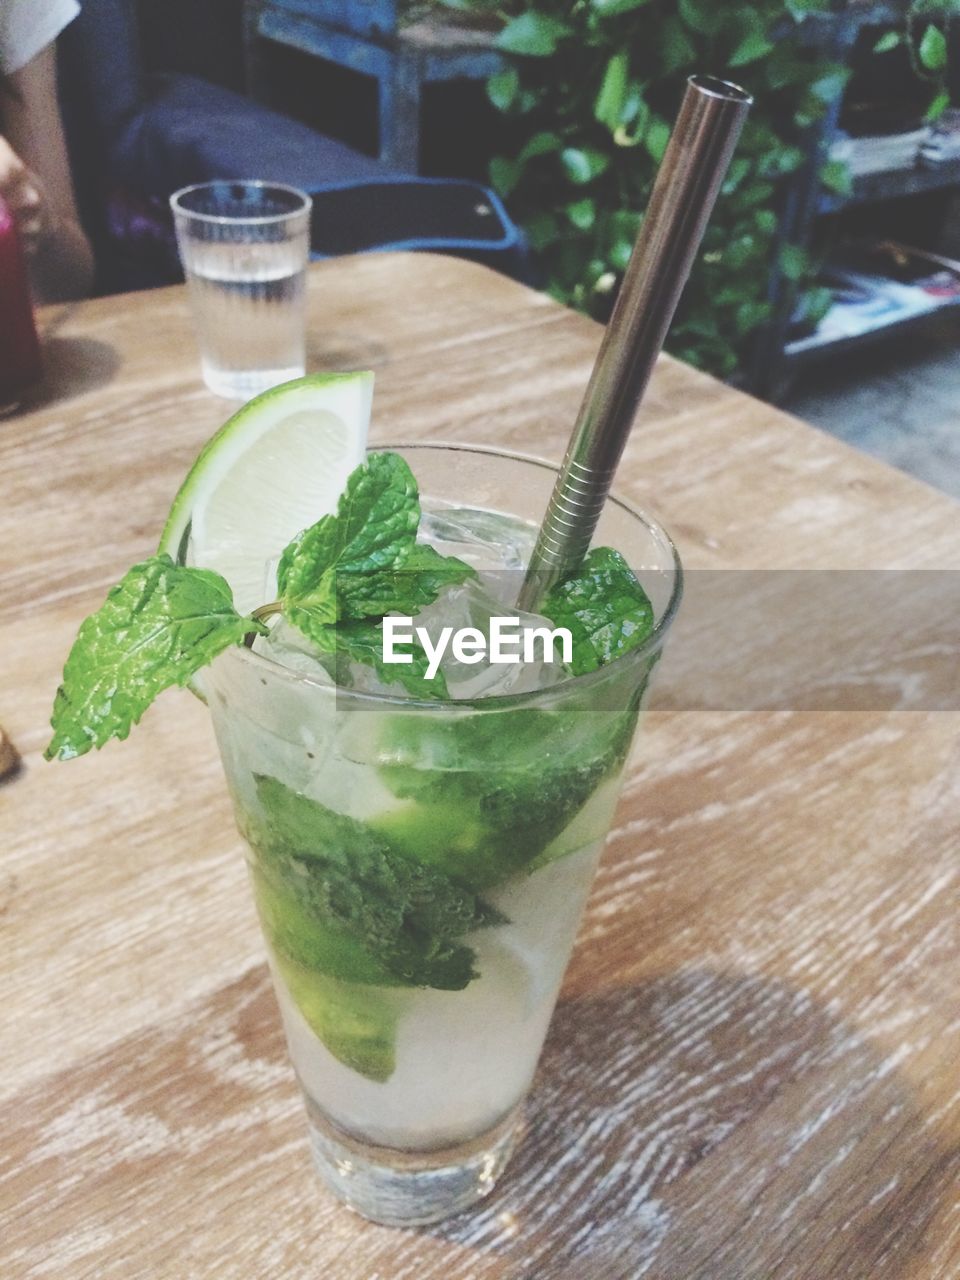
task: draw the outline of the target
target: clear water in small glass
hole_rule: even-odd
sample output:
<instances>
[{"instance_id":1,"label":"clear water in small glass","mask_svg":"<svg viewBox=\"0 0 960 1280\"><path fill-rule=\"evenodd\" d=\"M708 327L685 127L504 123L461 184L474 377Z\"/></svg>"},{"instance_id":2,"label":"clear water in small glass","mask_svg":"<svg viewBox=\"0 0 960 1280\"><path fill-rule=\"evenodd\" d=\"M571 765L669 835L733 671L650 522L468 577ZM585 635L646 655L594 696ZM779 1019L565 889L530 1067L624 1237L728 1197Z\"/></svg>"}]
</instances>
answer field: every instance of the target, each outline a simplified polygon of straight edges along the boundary
<instances>
[{"instance_id":1,"label":"clear water in small glass","mask_svg":"<svg viewBox=\"0 0 960 1280\"><path fill-rule=\"evenodd\" d=\"M293 188L277 184L221 181L186 187L170 197L179 249L191 300L204 380L212 392L230 399L243 400L305 373L305 273L309 249L311 197Z\"/></svg>"}]
</instances>

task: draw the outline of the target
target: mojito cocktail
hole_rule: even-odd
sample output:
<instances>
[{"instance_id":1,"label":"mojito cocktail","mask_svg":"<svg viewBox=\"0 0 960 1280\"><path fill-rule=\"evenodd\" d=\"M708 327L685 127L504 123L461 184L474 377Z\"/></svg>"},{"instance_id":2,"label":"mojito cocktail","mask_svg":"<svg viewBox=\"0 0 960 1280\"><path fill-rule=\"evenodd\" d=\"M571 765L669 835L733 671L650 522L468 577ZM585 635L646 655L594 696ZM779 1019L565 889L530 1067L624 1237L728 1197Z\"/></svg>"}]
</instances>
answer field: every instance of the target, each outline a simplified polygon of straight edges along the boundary
<instances>
[{"instance_id":1,"label":"mojito cocktail","mask_svg":"<svg viewBox=\"0 0 960 1280\"><path fill-rule=\"evenodd\" d=\"M610 820L644 692L663 632L613 664L573 680L555 664L443 664L449 698L439 702L403 697L355 669L356 688L336 683L296 631L282 623L250 649L230 649L204 677L240 829L248 845L251 877L294 1066L307 1101L314 1152L323 1176L345 1200L377 1221L429 1222L469 1203L491 1188L509 1154ZM423 614L433 630L467 620L483 630L491 613L510 611L536 531L532 516L548 494L555 472L537 462L480 451L420 446L401 451L421 483L421 540L474 566L479 578L451 588ZM662 533L614 503L601 537L637 551L663 615L673 607L678 579L672 547Z\"/></svg>"},{"instance_id":2,"label":"mojito cocktail","mask_svg":"<svg viewBox=\"0 0 960 1280\"><path fill-rule=\"evenodd\" d=\"M521 1114L607 831L646 689L680 596L680 569L672 543L657 526L615 498L608 501L583 564L545 591L534 615L515 605L556 470L545 462L468 446L420 445L365 453L372 376L338 374L302 379L266 393L238 412L202 451L175 500L157 554L131 568L79 630L57 695L47 756L67 759L126 735L161 690L187 683L208 702L229 783L291 1056L304 1095L317 1168L336 1195L373 1220L406 1225L433 1221L467 1206L491 1191L519 1136Z\"/></svg>"}]
</instances>

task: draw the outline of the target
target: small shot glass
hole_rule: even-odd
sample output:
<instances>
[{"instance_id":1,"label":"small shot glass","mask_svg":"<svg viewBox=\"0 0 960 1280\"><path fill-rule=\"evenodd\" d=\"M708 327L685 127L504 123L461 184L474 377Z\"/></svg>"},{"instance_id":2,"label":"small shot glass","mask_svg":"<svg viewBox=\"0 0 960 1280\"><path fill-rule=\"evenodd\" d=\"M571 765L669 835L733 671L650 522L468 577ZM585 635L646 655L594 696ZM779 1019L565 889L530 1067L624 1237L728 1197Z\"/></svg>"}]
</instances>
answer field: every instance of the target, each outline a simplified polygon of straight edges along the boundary
<instances>
[{"instance_id":1,"label":"small shot glass","mask_svg":"<svg viewBox=\"0 0 960 1280\"><path fill-rule=\"evenodd\" d=\"M204 382L215 394L242 401L305 372L305 274L309 251L311 200L307 194L289 186L253 181L218 181L185 187L170 196L179 250L192 304Z\"/></svg>"}]
</instances>

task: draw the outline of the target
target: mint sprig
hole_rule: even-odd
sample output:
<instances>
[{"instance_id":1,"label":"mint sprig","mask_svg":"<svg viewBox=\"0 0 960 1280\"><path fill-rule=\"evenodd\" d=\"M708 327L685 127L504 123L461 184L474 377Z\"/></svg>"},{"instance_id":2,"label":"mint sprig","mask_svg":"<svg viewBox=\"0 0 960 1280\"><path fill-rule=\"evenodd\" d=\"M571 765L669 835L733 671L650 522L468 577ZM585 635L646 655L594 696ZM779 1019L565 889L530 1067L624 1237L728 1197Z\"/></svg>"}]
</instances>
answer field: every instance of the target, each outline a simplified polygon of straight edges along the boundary
<instances>
[{"instance_id":1,"label":"mint sprig","mask_svg":"<svg viewBox=\"0 0 960 1280\"><path fill-rule=\"evenodd\" d=\"M84 621L68 657L56 697L51 722L55 733L45 752L46 759L70 759L102 746L109 738L125 738L162 689L184 684L228 646L240 642L247 633L266 630L251 617L241 617L234 607L231 589L223 578L213 571L177 566L168 554L159 554L133 567L110 591L102 607Z\"/></svg>"},{"instance_id":2,"label":"mint sprig","mask_svg":"<svg viewBox=\"0 0 960 1280\"><path fill-rule=\"evenodd\" d=\"M448 692L442 672L427 680L428 659L419 642L411 645L412 663L384 664L380 623L389 612L411 617L436 599L444 588L474 576L475 570L458 558L441 556L433 547L415 542L421 513L417 483L407 463L398 454L378 453L351 474L335 515L328 515L293 539L281 556L277 574L279 601L283 615L323 652L374 667L384 682L398 684L413 696L424 698L448 698Z\"/></svg>"},{"instance_id":3,"label":"mint sprig","mask_svg":"<svg viewBox=\"0 0 960 1280\"><path fill-rule=\"evenodd\" d=\"M293 539L281 555L278 571L279 605L284 616L310 639L321 654L336 656L332 667L340 678L357 662L373 667L383 681L396 683L413 696L446 699L449 693L441 673L426 679L427 658L419 644L412 644L412 663L383 663L381 622L388 613L415 616L447 587L475 575L470 565L416 541L421 514L417 484L407 463L397 454L379 452L351 473L335 515L327 515ZM178 565L164 552L133 567L110 592L104 605L83 623L67 661L52 715L53 737L45 753L48 758L70 759L115 738L125 738L157 695L170 686L183 685L226 648L267 629L252 616L239 616L228 583L214 571ZM592 671L642 643L653 629L653 608L623 557L607 547L591 550L577 573L552 589L540 611L558 626L569 626L573 637L573 675Z\"/></svg>"},{"instance_id":4,"label":"mint sprig","mask_svg":"<svg viewBox=\"0 0 960 1280\"><path fill-rule=\"evenodd\" d=\"M415 542L421 510L416 482L406 462L394 453L375 454L351 474L337 510L298 535L282 553L277 576L283 613L324 653L337 655L340 671L349 662L363 662L416 697L447 698L443 676L426 680L427 658L420 645L413 646L413 663L384 665L379 623L389 611L412 616L450 584L462 581L474 571L461 561ZM46 758L71 759L116 738L124 739L156 697L166 688L186 685L196 672L251 633L266 634L266 627L252 616L242 617L234 607L231 586L215 571L179 565L164 552L134 566L110 592L103 607L84 621L68 658L50 721L55 733L45 752Z\"/></svg>"},{"instance_id":5,"label":"mint sprig","mask_svg":"<svg viewBox=\"0 0 960 1280\"><path fill-rule=\"evenodd\" d=\"M333 625L344 615L338 607L337 575L360 575L397 568L414 546L420 515L417 484L405 461L394 453L375 454L350 474L335 515L327 515L296 536L282 553L277 572L279 596L286 616L298 626L297 616L307 616L310 626Z\"/></svg>"},{"instance_id":6,"label":"mint sprig","mask_svg":"<svg viewBox=\"0 0 960 1280\"><path fill-rule=\"evenodd\" d=\"M572 639L572 675L578 676L591 672L636 648L646 640L654 628L653 606L624 557L613 548L599 547L589 551L576 573L554 586L540 606L540 612L557 626L569 628Z\"/></svg>"}]
</instances>

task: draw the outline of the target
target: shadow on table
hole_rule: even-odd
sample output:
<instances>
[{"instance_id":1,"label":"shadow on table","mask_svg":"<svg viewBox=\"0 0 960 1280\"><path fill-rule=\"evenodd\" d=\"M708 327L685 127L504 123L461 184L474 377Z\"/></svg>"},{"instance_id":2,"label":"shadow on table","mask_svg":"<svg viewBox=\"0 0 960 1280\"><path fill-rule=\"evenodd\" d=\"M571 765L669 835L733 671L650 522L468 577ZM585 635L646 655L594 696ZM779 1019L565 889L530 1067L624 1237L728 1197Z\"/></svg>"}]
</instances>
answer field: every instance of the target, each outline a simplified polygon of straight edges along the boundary
<instances>
[{"instance_id":1,"label":"shadow on table","mask_svg":"<svg viewBox=\"0 0 960 1280\"><path fill-rule=\"evenodd\" d=\"M788 1273L792 1276L895 1280L909 1275L931 1220L948 1207L942 1190L950 1184L949 1164L960 1166L960 1149L936 1153L936 1138L895 1064L806 994L779 982L694 968L644 985L562 1002L556 1011L532 1098L528 1133L495 1192L482 1208L426 1230L475 1254L478 1276L515 1280L763 1280ZM482 1255L498 1257L488 1272Z\"/></svg>"},{"instance_id":2,"label":"shadow on table","mask_svg":"<svg viewBox=\"0 0 960 1280\"><path fill-rule=\"evenodd\" d=\"M244 1277L277 1274L277 1240L286 1240L284 1259L346 1258L325 1273L340 1280L385 1280L400 1275L465 1280L908 1280L931 1273L924 1237L939 1215L947 1216L960 1168L960 1149L939 1136L894 1061L809 997L779 982L694 969L634 987L565 1001L557 1010L532 1102L529 1133L486 1205L433 1227L407 1231L361 1223L323 1191L309 1167L303 1119L266 970L259 964L165 1020L139 1029L52 1074L41 1073L0 1108L6 1150L32 1154L10 1172L8 1200L22 1206L2 1244L22 1263L17 1275L50 1275L51 1217L68 1245L82 1238L110 1277L133 1275L146 1244L165 1263L156 1274ZM235 1203L233 1224L244 1241L244 1263L224 1269L224 1229L209 1216ZM281 1274L307 1275L299 1265Z\"/></svg>"},{"instance_id":3,"label":"shadow on table","mask_svg":"<svg viewBox=\"0 0 960 1280\"><path fill-rule=\"evenodd\" d=\"M376 371L389 363L389 351L383 343L371 339L363 334L345 331L324 332L321 324L316 333L308 330L307 371L314 372L331 370L348 371L359 369L370 369Z\"/></svg>"},{"instance_id":4,"label":"shadow on table","mask_svg":"<svg viewBox=\"0 0 960 1280\"><path fill-rule=\"evenodd\" d=\"M44 372L41 380L24 398L24 409L32 409L67 400L110 382L120 367L121 359L114 347L95 339L51 336L45 339L43 345Z\"/></svg>"}]
</instances>

